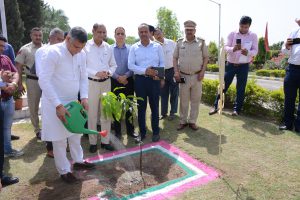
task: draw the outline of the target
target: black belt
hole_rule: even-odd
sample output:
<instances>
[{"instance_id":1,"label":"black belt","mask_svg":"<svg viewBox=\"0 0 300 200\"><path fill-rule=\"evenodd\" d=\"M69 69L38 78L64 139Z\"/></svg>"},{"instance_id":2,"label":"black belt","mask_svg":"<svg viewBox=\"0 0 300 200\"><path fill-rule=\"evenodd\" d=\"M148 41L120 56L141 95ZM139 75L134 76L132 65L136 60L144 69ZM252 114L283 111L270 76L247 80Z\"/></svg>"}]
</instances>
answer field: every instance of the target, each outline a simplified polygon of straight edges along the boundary
<instances>
[{"instance_id":1,"label":"black belt","mask_svg":"<svg viewBox=\"0 0 300 200\"><path fill-rule=\"evenodd\" d=\"M88 77L89 80L97 82L103 82L109 79L110 78L102 79L96 79Z\"/></svg>"},{"instance_id":2,"label":"black belt","mask_svg":"<svg viewBox=\"0 0 300 200\"><path fill-rule=\"evenodd\" d=\"M289 63L290 66L295 67L299 67L300 69L300 65L296 65Z\"/></svg>"},{"instance_id":3,"label":"black belt","mask_svg":"<svg viewBox=\"0 0 300 200\"><path fill-rule=\"evenodd\" d=\"M193 75L197 74L201 72L201 70L197 71L193 73L191 73L189 74L181 71L179 72L185 75Z\"/></svg>"},{"instance_id":4,"label":"black belt","mask_svg":"<svg viewBox=\"0 0 300 200\"><path fill-rule=\"evenodd\" d=\"M249 64L250 63L234 63L228 62L228 64L230 64L236 67Z\"/></svg>"},{"instance_id":5,"label":"black belt","mask_svg":"<svg viewBox=\"0 0 300 200\"><path fill-rule=\"evenodd\" d=\"M0 96L0 100L1 102L5 102L11 99L12 97L13 96L5 97Z\"/></svg>"},{"instance_id":6,"label":"black belt","mask_svg":"<svg viewBox=\"0 0 300 200\"><path fill-rule=\"evenodd\" d=\"M38 80L38 77L37 76L27 75L26 74L26 78L36 80Z\"/></svg>"}]
</instances>

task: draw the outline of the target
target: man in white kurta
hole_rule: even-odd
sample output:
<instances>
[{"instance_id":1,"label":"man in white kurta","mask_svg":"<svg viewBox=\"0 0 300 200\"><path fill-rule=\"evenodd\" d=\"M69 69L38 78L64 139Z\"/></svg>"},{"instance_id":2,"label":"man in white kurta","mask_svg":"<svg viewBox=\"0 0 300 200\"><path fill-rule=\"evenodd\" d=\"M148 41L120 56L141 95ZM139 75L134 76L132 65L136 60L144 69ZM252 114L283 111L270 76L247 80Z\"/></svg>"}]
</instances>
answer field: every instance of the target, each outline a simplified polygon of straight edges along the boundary
<instances>
[{"instance_id":1,"label":"man in white kurta","mask_svg":"<svg viewBox=\"0 0 300 200\"><path fill-rule=\"evenodd\" d=\"M108 150L115 150L110 144L110 140L111 120L105 118L102 107L101 102L101 95L111 91L111 83L110 76L112 76L115 71L117 67L114 56L112 47L107 43L103 40L106 34L106 28L103 24L99 24L95 23L93 27L93 38L86 43L85 49L87 60L87 68L89 83L89 107L91 108L88 112L89 117L88 124L88 128L93 130L97 130L97 125L99 113L100 113L100 118L101 130L106 130L108 134L107 136L101 138L101 148ZM89 135L90 148L89 151L94 154L97 150L97 135Z\"/></svg>"},{"instance_id":2,"label":"man in white kurta","mask_svg":"<svg viewBox=\"0 0 300 200\"><path fill-rule=\"evenodd\" d=\"M72 183L77 181L77 179L71 172L71 165L66 155L67 140L68 140L70 149L71 156L74 162L73 168L81 169L82 168L92 168L94 165L83 160L83 152L80 143L81 135L70 133L63 125L62 121L65 121L65 115L69 114L63 105L77 100L79 90L80 91L81 97L81 102L84 108L88 110L88 82L86 68L86 56L83 50L82 50L87 40L87 35L84 29L77 27L72 28L65 41L65 42L49 46L47 52L47 56L42 61L43 67L39 69L39 83L42 90L42 124L43 128L42 133L42 141L52 141L55 164L57 169L63 180L68 183Z\"/></svg>"}]
</instances>

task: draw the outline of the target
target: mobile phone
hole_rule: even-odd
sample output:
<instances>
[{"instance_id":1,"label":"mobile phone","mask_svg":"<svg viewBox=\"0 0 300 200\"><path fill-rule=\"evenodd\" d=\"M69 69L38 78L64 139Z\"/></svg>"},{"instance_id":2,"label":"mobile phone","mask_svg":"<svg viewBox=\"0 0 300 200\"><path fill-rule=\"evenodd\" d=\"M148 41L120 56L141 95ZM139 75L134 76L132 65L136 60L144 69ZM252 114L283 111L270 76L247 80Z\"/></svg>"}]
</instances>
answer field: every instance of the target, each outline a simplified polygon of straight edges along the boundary
<instances>
[{"instance_id":1,"label":"mobile phone","mask_svg":"<svg viewBox=\"0 0 300 200\"><path fill-rule=\"evenodd\" d=\"M300 38L293 38L293 44L292 42L293 46L295 44L300 44Z\"/></svg>"},{"instance_id":2,"label":"mobile phone","mask_svg":"<svg viewBox=\"0 0 300 200\"><path fill-rule=\"evenodd\" d=\"M241 39L236 39L236 44L241 44Z\"/></svg>"},{"instance_id":3,"label":"mobile phone","mask_svg":"<svg viewBox=\"0 0 300 200\"><path fill-rule=\"evenodd\" d=\"M185 83L185 77L180 77L180 81L178 81L180 82L176 81L175 76L173 79L174 83Z\"/></svg>"}]
</instances>

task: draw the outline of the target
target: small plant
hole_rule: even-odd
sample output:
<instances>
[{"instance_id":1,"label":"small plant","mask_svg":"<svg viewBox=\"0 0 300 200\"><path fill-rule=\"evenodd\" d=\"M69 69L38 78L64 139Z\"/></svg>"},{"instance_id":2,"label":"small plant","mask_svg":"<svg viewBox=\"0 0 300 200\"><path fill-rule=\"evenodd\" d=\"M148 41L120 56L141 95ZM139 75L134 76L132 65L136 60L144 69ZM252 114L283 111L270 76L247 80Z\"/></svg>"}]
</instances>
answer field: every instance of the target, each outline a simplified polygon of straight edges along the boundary
<instances>
[{"instance_id":1,"label":"small plant","mask_svg":"<svg viewBox=\"0 0 300 200\"><path fill-rule=\"evenodd\" d=\"M126 114L128 111L132 114L130 118L130 122L133 123L133 118L137 116L136 112L137 110L138 103L137 102L138 100L142 100L144 99L140 97L136 97L132 95L127 96L123 93L119 93L117 96L114 92L118 90L125 88L123 87L116 87L113 92L104 93L101 98L101 101L105 117L105 118L109 118L113 120L119 121L123 119L125 119Z\"/></svg>"}]
</instances>

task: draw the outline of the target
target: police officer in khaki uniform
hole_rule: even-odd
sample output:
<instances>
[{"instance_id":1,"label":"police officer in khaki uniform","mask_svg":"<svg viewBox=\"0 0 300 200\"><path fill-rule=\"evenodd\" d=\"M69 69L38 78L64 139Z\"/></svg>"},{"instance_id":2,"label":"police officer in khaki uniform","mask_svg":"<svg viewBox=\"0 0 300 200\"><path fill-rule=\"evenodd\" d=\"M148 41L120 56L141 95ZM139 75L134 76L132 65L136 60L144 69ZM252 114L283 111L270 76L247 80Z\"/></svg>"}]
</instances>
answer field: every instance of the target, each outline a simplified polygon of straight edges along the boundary
<instances>
[{"instance_id":1,"label":"police officer in khaki uniform","mask_svg":"<svg viewBox=\"0 0 300 200\"><path fill-rule=\"evenodd\" d=\"M196 124L199 111L199 107L202 93L202 81L204 77L205 70L208 62L208 52L207 47L204 40L200 38L195 36L196 30L196 22L189 20L184 23L185 33L185 37L178 40L174 53L173 58L173 64L175 72L174 77L178 83L180 81L180 87L179 91L180 99L180 123L177 130L182 130L188 125L193 130L199 130ZM189 106L190 108L190 113L188 116Z\"/></svg>"},{"instance_id":2,"label":"police officer in khaki uniform","mask_svg":"<svg viewBox=\"0 0 300 200\"><path fill-rule=\"evenodd\" d=\"M21 47L19 51L15 60L16 62L16 66L18 70L20 76L18 85L18 89L20 93L24 93L25 90L22 84L22 73L24 69L26 75L26 79L27 95L31 121L34 127L34 130L38 139L40 139L41 131L39 124L38 112L39 108L39 104L41 96L41 90L38 83L38 78L35 71L35 54L36 50L42 46L42 32L41 28L36 27L31 30L30 36L33 41Z\"/></svg>"}]
</instances>

